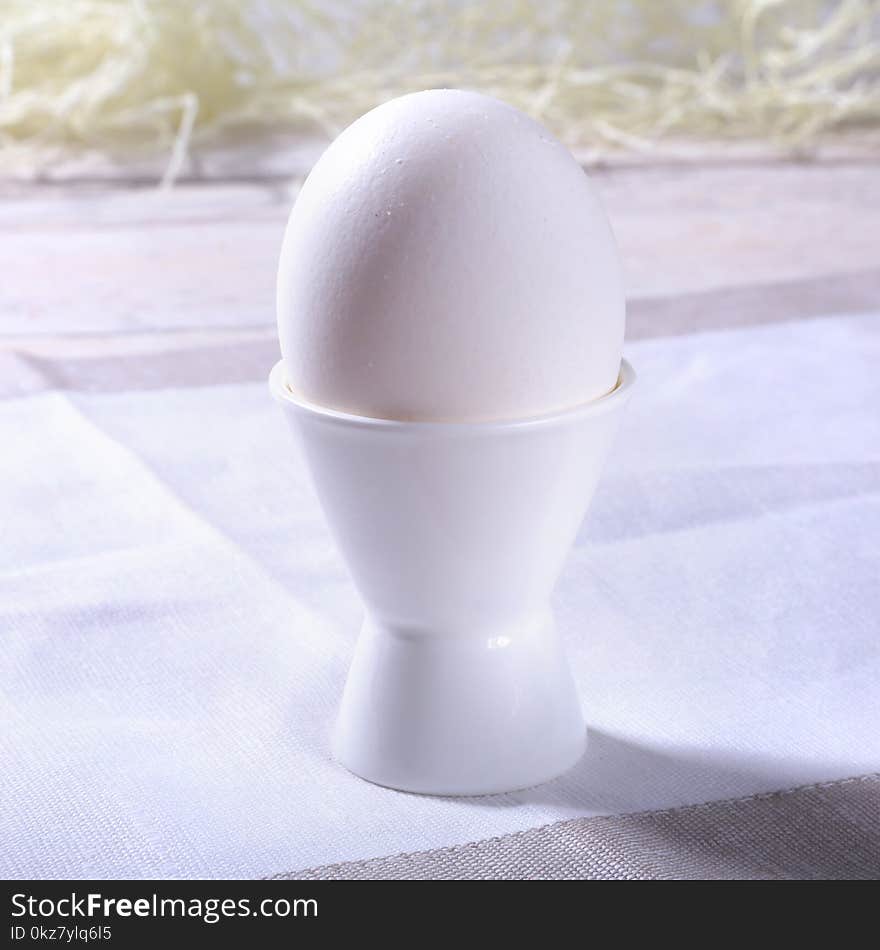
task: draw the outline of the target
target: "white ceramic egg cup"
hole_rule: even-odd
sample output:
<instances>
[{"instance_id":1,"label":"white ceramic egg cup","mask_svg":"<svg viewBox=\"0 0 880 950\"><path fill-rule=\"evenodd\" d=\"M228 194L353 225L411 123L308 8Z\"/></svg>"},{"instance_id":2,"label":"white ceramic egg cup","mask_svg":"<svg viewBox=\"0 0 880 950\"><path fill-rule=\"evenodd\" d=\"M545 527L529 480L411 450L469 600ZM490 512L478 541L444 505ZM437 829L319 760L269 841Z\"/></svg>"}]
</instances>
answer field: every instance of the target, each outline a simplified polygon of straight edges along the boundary
<instances>
[{"instance_id":1,"label":"white ceramic egg cup","mask_svg":"<svg viewBox=\"0 0 880 950\"><path fill-rule=\"evenodd\" d=\"M283 362L273 368L269 385L301 443L324 514L367 610L346 684L333 742L335 757L351 771L372 782L407 791L447 795L476 795L509 791L549 781L575 764L584 750L586 730L579 697L557 635L548 600L591 499L636 374L623 362L617 387L606 396L573 409L520 421L472 424L394 421L350 415L308 404L294 395L285 382Z\"/></svg>"}]
</instances>

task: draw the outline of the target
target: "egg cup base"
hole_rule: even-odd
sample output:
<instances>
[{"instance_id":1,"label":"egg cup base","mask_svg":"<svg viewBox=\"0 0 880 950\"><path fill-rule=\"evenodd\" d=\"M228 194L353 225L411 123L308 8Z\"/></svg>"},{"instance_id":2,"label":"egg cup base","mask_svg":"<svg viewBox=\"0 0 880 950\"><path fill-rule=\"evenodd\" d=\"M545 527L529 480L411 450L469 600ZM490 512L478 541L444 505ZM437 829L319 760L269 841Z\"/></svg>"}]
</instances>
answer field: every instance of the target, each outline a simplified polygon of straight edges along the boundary
<instances>
[{"instance_id":1,"label":"egg cup base","mask_svg":"<svg viewBox=\"0 0 880 950\"><path fill-rule=\"evenodd\" d=\"M409 792L448 796L486 795L534 786L556 777L575 765L584 751L586 728L576 688L549 613L534 622L461 635L438 631L412 631L365 619L348 676L332 742L334 757L351 772L375 784Z\"/></svg>"}]
</instances>

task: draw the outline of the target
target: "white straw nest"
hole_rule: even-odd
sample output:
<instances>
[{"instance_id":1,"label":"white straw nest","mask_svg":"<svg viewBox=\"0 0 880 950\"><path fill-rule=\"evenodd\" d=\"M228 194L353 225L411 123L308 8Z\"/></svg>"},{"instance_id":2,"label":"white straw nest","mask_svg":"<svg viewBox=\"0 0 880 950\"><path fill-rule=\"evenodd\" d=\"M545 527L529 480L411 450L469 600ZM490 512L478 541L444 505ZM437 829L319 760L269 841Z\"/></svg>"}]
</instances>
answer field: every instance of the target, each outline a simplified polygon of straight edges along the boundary
<instances>
[{"instance_id":1,"label":"white straw nest","mask_svg":"<svg viewBox=\"0 0 880 950\"><path fill-rule=\"evenodd\" d=\"M283 129L331 138L352 119L385 99L407 91L442 86L468 87L504 98L544 121L568 145L595 161L622 149L662 156L681 152L682 142L758 142L769 151L801 154L833 133L880 125L880 2L876 0L732 0L695 4L689 0L594 0L589 4L574 0L500 0L475 5L457 0L411 2L279 0L4 0L0 24L0 173L37 174L76 152L99 152L120 160L147 153L167 155L165 184L182 174L191 147L219 141L224 132L245 127L250 135Z\"/></svg>"}]
</instances>

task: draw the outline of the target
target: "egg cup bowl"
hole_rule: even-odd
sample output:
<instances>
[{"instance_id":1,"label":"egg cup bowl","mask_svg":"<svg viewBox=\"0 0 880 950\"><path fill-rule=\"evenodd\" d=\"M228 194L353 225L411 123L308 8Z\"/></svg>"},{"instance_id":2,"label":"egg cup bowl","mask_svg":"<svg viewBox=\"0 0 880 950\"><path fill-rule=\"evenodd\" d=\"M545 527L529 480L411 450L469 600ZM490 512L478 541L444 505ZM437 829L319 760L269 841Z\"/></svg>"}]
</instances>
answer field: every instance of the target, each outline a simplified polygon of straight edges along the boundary
<instances>
[{"instance_id":1,"label":"egg cup bowl","mask_svg":"<svg viewBox=\"0 0 880 950\"><path fill-rule=\"evenodd\" d=\"M553 621L549 599L593 494L622 412L630 397L636 374L623 360L616 388L596 400L556 413L511 421L464 423L398 421L352 415L309 404L288 388L281 361L271 371L269 384L301 446L328 525L366 607L333 738L333 755L351 772L374 783L406 791L444 795L475 795L504 792L542 783L568 770L583 754L586 732L580 700Z\"/></svg>"}]
</instances>

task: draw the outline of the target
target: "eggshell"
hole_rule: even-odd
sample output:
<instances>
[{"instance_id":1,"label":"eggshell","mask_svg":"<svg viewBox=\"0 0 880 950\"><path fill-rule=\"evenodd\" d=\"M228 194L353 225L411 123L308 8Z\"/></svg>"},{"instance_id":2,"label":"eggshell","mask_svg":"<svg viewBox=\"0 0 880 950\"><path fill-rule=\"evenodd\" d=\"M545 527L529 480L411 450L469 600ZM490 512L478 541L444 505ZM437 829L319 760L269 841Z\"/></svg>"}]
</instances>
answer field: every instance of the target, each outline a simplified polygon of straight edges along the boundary
<instances>
[{"instance_id":1,"label":"eggshell","mask_svg":"<svg viewBox=\"0 0 880 950\"><path fill-rule=\"evenodd\" d=\"M625 319L620 265L611 229L594 187L570 153L539 124L505 103L472 92L433 90L397 98L369 112L342 133L318 161L304 185L289 219L277 277L279 334L289 387L308 402L354 414L391 419L466 422L525 418L571 407L601 396L614 388L619 371Z\"/></svg>"}]
</instances>

